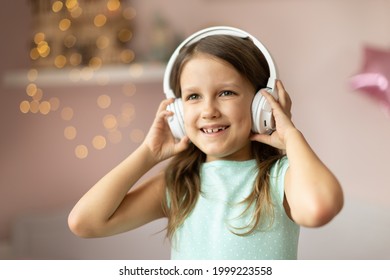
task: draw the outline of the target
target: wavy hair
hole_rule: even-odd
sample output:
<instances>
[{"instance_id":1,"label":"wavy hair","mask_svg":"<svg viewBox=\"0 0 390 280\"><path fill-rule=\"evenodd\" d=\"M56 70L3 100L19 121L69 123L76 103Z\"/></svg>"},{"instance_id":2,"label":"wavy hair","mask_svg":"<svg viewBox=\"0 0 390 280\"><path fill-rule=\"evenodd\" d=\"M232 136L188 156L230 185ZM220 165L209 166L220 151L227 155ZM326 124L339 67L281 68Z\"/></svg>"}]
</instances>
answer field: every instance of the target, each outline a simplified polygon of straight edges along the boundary
<instances>
[{"instance_id":1,"label":"wavy hair","mask_svg":"<svg viewBox=\"0 0 390 280\"><path fill-rule=\"evenodd\" d=\"M250 38L242 38L226 35L212 35L204 38L182 49L173 65L170 84L177 98L181 97L180 76L184 66L196 53L204 53L222 59L230 64L253 85L256 91L266 86L269 75L269 67L264 56ZM206 161L206 155L192 143L189 148L172 158L165 171L166 189L167 199L163 201L163 208L168 218L167 235L171 240L176 230L181 226L193 209L201 192L200 177L201 164ZM284 155L281 151L273 147L257 142L251 142L252 154L257 163L258 173L252 193L241 202L246 204L243 214L249 211L253 211L250 223L243 228L244 232L234 232L235 234L244 236L250 234L263 224L263 217L270 217L269 222L273 222L273 208L269 186L269 173L273 164Z\"/></svg>"}]
</instances>

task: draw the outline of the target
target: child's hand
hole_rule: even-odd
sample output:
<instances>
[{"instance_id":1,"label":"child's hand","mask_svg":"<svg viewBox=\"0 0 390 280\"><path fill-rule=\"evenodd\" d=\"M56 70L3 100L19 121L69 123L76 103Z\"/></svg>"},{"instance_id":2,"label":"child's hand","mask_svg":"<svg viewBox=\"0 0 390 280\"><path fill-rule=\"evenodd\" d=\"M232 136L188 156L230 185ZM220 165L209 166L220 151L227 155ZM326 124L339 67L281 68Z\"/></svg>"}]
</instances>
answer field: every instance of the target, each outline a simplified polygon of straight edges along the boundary
<instances>
[{"instance_id":1,"label":"child's hand","mask_svg":"<svg viewBox=\"0 0 390 280\"><path fill-rule=\"evenodd\" d=\"M253 134L250 139L253 141L261 142L279 149L285 150L285 144L287 132L292 129L297 130L291 120L291 109L292 103L290 98L288 94L285 90L280 80L275 83L277 88L279 97L279 101L276 101L273 96L264 90L260 92L264 95L271 106L274 119L275 119L276 129L271 135L263 134Z\"/></svg>"},{"instance_id":2,"label":"child's hand","mask_svg":"<svg viewBox=\"0 0 390 280\"><path fill-rule=\"evenodd\" d=\"M154 121L143 143L150 151L155 161L159 162L169 158L178 153L184 150L188 147L189 141L187 136L183 137L180 141L174 139L169 126L167 122L167 117L173 116L173 112L166 110L167 106L172 103L173 103L174 99L166 99L161 102L156 114Z\"/></svg>"}]
</instances>

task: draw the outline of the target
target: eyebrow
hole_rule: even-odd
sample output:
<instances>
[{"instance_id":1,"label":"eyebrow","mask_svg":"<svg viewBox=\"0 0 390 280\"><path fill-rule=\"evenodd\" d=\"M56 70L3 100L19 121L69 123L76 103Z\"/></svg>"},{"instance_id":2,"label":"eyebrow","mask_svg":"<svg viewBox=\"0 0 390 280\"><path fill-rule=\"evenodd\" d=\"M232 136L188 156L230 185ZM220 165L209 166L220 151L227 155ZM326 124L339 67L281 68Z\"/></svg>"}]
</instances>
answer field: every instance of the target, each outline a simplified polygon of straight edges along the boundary
<instances>
[{"instance_id":1,"label":"eyebrow","mask_svg":"<svg viewBox=\"0 0 390 280\"><path fill-rule=\"evenodd\" d=\"M243 88L240 85L233 82L225 82L227 83L222 83L216 84L216 87L222 88L227 87L231 87L239 89ZM197 92L199 87L195 86L187 86L189 87L184 87L181 89L183 93L184 92Z\"/></svg>"}]
</instances>

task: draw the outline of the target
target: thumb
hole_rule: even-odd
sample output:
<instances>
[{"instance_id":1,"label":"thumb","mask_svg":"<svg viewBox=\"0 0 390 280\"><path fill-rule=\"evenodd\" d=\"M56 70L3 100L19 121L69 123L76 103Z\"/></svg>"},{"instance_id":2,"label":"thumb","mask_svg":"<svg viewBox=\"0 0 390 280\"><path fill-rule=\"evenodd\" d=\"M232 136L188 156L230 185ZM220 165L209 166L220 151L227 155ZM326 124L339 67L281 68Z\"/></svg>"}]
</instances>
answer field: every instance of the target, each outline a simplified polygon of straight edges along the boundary
<instances>
[{"instance_id":1,"label":"thumb","mask_svg":"<svg viewBox=\"0 0 390 280\"><path fill-rule=\"evenodd\" d=\"M262 143L266 144L270 145L269 144L271 140L271 136L267 134L259 134L255 133L257 134L253 134L250 136L250 140L253 141L259 142Z\"/></svg>"}]
</instances>

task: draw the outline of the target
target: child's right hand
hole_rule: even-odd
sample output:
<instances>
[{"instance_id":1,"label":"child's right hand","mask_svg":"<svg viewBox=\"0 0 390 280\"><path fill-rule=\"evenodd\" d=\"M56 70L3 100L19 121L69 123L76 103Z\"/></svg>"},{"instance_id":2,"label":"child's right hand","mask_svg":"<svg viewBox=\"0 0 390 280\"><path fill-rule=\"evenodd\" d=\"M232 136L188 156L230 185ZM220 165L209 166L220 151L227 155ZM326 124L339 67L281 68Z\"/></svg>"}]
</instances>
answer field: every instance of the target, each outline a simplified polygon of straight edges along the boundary
<instances>
[{"instance_id":1,"label":"child's right hand","mask_svg":"<svg viewBox=\"0 0 390 280\"><path fill-rule=\"evenodd\" d=\"M165 160L188 148L189 140L187 136L184 137L179 141L174 138L171 132L170 128L168 124L167 118L173 116L174 113L166 109L169 104L173 103L174 99L166 99L161 102L157 111L156 116L150 129L142 145L144 145L150 152L154 161L159 162Z\"/></svg>"}]
</instances>

